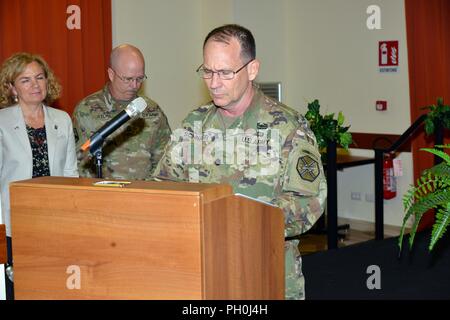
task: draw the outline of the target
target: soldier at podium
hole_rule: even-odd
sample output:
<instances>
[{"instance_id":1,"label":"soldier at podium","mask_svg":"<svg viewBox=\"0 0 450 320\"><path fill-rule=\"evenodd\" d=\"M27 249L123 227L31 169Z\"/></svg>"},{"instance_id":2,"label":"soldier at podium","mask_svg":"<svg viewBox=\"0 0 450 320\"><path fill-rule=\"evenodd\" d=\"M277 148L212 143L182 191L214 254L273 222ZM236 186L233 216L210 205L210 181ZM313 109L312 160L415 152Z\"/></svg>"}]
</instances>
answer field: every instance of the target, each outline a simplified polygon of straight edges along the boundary
<instances>
[{"instance_id":1,"label":"soldier at podium","mask_svg":"<svg viewBox=\"0 0 450 320\"><path fill-rule=\"evenodd\" d=\"M255 41L251 32L240 25L224 25L211 31L204 40L203 49L203 63L197 70L198 75L204 80L212 99L210 103L199 107L187 115L181 127L175 131L155 172L155 179L210 183L229 183L235 192L278 206L283 210L285 217L285 251L286 299L305 299L304 279L301 268L301 259L296 236L310 229L323 212L327 194L327 186L315 137L303 116L294 110L264 95L253 82L258 74L260 63L256 58Z\"/></svg>"}]
</instances>

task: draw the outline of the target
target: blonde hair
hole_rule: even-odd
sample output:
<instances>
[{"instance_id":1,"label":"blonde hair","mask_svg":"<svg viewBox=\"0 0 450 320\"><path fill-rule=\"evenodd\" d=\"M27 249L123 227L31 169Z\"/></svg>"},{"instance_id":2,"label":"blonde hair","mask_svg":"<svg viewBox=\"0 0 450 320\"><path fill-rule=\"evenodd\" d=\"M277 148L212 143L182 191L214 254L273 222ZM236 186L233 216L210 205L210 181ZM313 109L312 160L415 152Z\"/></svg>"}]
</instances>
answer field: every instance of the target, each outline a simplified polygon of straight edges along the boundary
<instances>
[{"instance_id":1,"label":"blonde hair","mask_svg":"<svg viewBox=\"0 0 450 320\"><path fill-rule=\"evenodd\" d=\"M45 105L49 105L61 95L61 86L58 82L53 72L45 61L41 56L25 52L20 52L13 55L4 61L0 71L0 108L16 104L11 88L18 76L25 70L26 66L33 62L38 63L43 69L47 82L47 95L44 100Z\"/></svg>"}]
</instances>

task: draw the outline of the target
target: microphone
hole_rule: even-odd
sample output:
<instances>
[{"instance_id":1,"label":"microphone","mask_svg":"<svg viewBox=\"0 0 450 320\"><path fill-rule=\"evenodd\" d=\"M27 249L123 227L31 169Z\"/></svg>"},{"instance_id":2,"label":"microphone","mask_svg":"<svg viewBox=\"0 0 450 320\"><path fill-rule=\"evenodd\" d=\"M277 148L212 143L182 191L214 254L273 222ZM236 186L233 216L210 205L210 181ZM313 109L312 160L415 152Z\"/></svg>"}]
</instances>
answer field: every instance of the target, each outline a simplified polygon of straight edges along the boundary
<instances>
[{"instance_id":1,"label":"microphone","mask_svg":"<svg viewBox=\"0 0 450 320\"><path fill-rule=\"evenodd\" d=\"M126 108L119 113L112 119L105 124L99 129L81 146L81 150L85 152L88 148L91 153L97 149L111 133L115 131L127 121L143 112L147 105L145 101L142 97L138 97L131 102Z\"/></svg>"}]
</instances>

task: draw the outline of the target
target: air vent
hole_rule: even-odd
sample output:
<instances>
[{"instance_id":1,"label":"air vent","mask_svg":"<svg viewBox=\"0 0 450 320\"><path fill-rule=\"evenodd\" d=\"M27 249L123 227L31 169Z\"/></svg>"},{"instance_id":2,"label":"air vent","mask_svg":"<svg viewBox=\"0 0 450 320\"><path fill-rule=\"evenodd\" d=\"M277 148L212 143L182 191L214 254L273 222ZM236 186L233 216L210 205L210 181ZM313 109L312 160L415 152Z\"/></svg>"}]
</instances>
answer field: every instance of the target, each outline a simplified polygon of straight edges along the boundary
<instances>
[{"instance_id":1,"label":"air vent","mask_svg":"<svg viewBox=\"0 0 450 320\"><path fill-rule=\"evenodd\" d=\"M281 102L281 82L260 82L262 83L258 83L258 87L268 96L272 98Z\"/></svg>"}]
</instances>

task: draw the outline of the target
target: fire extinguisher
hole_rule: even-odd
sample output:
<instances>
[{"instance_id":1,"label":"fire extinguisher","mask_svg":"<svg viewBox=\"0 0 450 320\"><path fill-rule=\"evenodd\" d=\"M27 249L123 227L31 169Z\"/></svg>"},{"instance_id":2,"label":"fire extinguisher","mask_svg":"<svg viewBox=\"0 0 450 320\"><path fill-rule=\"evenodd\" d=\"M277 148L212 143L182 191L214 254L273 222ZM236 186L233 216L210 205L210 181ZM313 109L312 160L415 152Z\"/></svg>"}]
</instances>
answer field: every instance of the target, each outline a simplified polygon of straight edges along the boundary
<instances>
[{"instance_id":1,"label":"fire extinguisher","mask_svg":"<svg viewBox=\"0 0 450 320\"><path fill-rule=\"evenodd\" d=\"M393 160L394 157L393 154L388 154L384 156L383 169L383 189L384 199L388 200L393 198L396 197L397 191L396 183L396 179L394 175Z\"/></svg>"}]
</instances>

